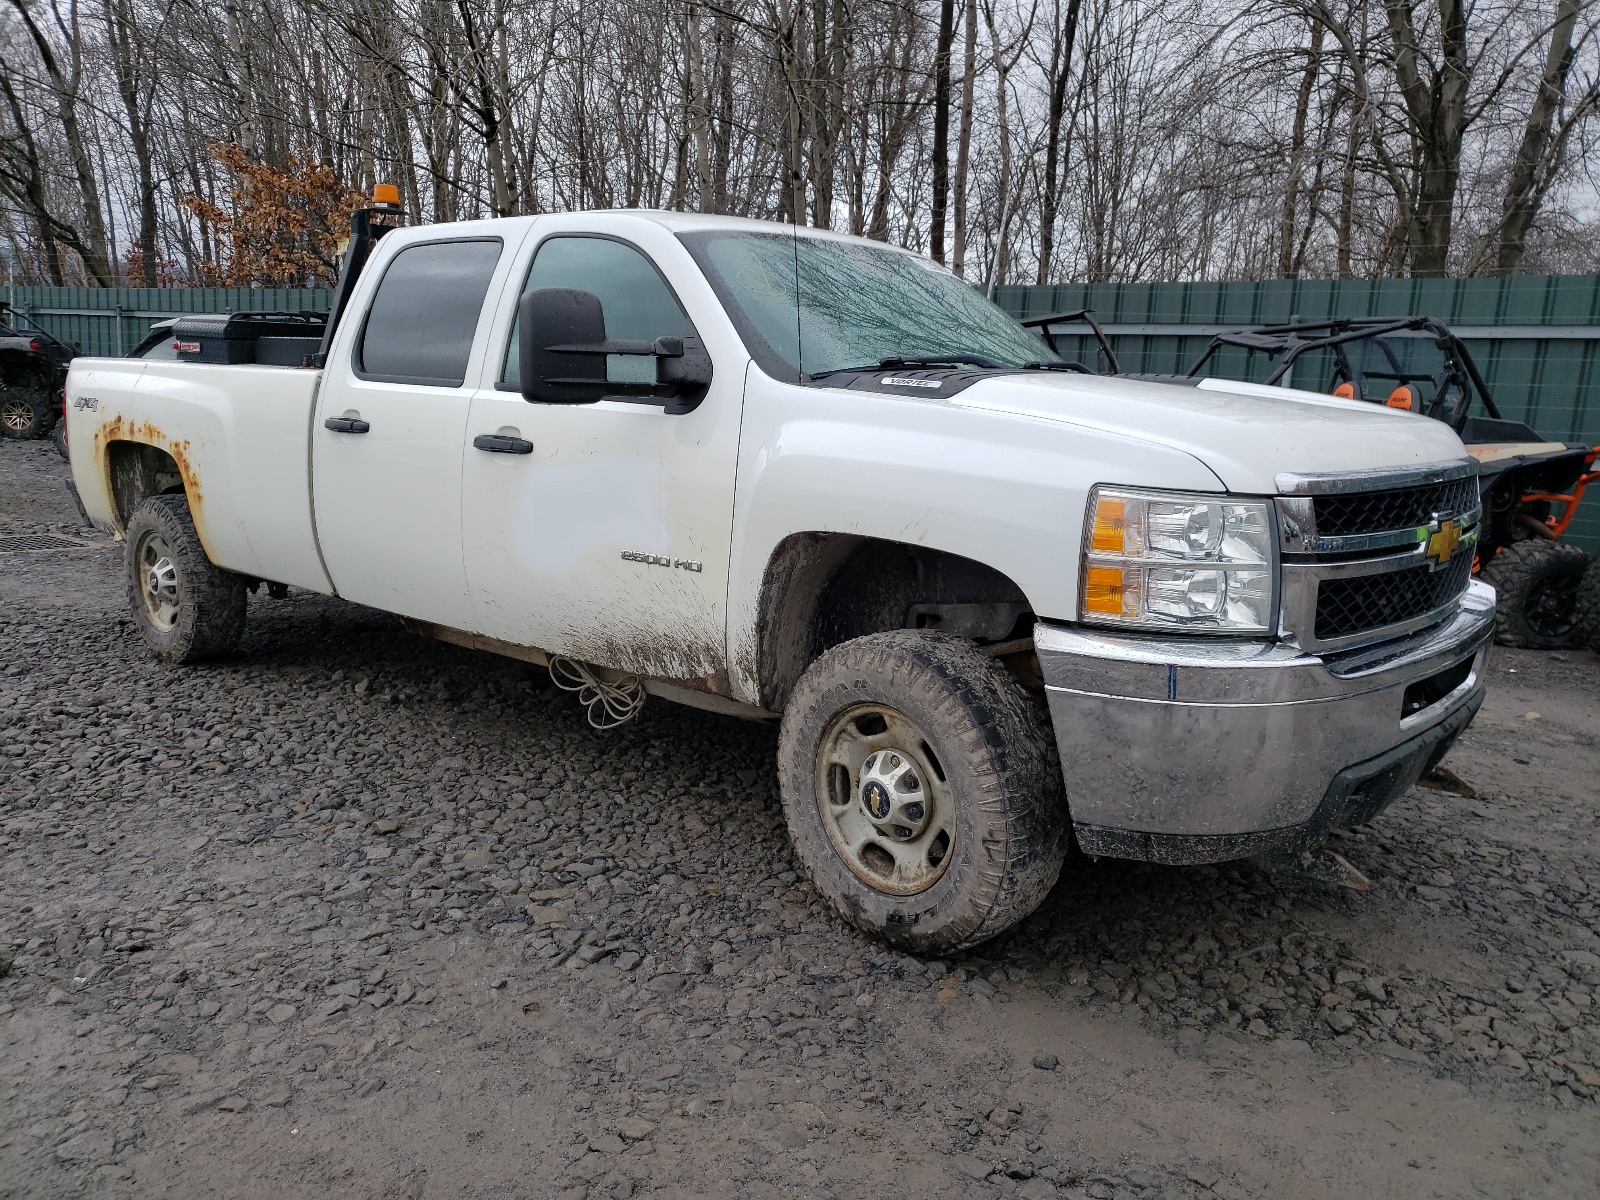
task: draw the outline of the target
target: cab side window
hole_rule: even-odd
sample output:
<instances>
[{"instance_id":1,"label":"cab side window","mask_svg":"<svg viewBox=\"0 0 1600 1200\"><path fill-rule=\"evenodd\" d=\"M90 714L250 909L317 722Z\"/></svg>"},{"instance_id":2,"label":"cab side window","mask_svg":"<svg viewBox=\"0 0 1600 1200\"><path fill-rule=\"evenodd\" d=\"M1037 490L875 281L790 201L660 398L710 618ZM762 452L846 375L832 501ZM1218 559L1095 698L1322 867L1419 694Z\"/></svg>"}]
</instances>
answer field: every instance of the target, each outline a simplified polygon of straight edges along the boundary
<instances>
[{"instance_id":1,"label":"cab side window","mask_svg":"<svg viewBox=\"0 0 1600 1200\"><path fill-rule=\"evenodd\" d=\"M388 264L369 310L355 356L356 373L363 378L398 383L459 387L464 383L470 351L488 288L503 247L499 239L474 239L421 244L405 248Z\"/></svg>"},{"instance_id":2,"label":"cab side window","mask_svg":"<svg viewBox=\"0 0 1600 1200\"><path fill-rule=\"evenodd\" d=\"M541 288L569 288L595 293L602 303L608 340L653 340L659 337L685 337L693 332L687 316L653 263L643 253L624 243L601 237L555 235L539 246L522 293ZM655 360L646 356L607 356L607 378L614 382L654 382L656 374ZM519 331L514 324L503 363L500 382L504 390L520 390Z\"/></svg>"}]
</instances>

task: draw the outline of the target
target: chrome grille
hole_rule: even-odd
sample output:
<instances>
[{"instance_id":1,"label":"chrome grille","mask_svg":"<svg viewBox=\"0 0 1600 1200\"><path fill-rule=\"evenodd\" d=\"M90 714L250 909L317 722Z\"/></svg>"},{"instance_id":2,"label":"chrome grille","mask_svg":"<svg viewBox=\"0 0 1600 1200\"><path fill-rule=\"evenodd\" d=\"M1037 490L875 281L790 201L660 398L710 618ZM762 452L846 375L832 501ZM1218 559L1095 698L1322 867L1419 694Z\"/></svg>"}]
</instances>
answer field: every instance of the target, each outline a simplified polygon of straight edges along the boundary
<instances>
[{"instance_id":1,"label":"chrome grille","mask_svg":"<svg viewBox=\"0 0 1600 1200\"><path fill-rule=\"evenodd\" d=\"M1440 570L1426 564L1390 573L1322 580L1318 586L1314 630L1317 641L1333 641L1422 616L1443 607L1466 590L1471 577L1472 554L1459 554Z\"/></svg>"},{"instance_id":2,"label":"chrome grille","mask_svg":"<svg viewBox=\"0 0 1600 1200\"><path fill-rule=\"evenodd\" d=\"M1282 554L1281 631L1309 651L1339 650L1403 635L1446 617L1470 584L1480 513L1476 465L1470 460L1353 477L1279 476L1279 512ZM1430 533L1443 530L1447 538L1430 549ZM1453 524L1458 538L1452 543L1446 524Z\"/></svg>"},{"instance_id":3,"label":"chrome grille","mask_svg":"<svg viewBox=\"0 0 1600 1200\"><path fill-rule=\"evenodd\" d=\"M1418 527L1428 524L1435 514L1460 515L1478 506L1478 481L1471 477L1407 488L1376 492L1316 496L1313 501L1316 529L1320 537L1355 535Z\"/></svg>"}]
</instances>

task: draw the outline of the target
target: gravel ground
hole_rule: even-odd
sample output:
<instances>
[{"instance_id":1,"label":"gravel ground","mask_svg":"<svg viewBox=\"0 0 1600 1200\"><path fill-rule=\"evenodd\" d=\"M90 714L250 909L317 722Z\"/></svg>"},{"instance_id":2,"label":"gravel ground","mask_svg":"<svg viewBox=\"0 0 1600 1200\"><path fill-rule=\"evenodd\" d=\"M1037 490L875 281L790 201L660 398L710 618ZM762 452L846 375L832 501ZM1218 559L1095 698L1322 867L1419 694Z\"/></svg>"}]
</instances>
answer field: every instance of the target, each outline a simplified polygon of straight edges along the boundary
<instances>
[{"instance_id":1,"label":"gravel ground","mask_svg":"<svg viewBox=\"0 0 1600 1200\"><path fill-rule=\"evenodd\" d=\"M773 730L652 701L635 725L596 734L571 699L526 665L410 637L385 615L308 594L253 599L244 649L233 661L181 670L154 663L123 616L119 551L79 525L47 446L0 441L0 536L57 531L102 547L0 558L0 1196L914 1196L1137 1197L1593 1196L1600 1170L1600 927L1596 881L1597 659L1499 651L1484 713L1448 761L1477 797L1417 789L1371 826L1336 838L1336 849L1373 881L1366 894L1253 863L1178 870L1074 858L1047 904L1012 934L952 961L922 962L880 947L832 919L794 867L776 799Z\"/></svg>"}]
</instances>

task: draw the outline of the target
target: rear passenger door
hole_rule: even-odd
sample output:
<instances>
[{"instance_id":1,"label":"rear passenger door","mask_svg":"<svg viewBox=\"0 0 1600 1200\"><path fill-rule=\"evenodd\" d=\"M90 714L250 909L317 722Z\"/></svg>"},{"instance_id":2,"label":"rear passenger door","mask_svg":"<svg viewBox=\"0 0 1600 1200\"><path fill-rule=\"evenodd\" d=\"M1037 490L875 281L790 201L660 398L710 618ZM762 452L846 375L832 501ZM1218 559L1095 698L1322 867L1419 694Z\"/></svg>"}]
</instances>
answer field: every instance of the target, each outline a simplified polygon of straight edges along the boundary
<instances>
[{"instance_id":1,"label":"rear passenger door","mask_svg":"<svg viewBox=\"0 0 1600 1200\"><path fill-rule=\"evenodd\" d=\"M471 392L463 386L484 351L477 336L486 298L498 294L505 248L501 238L480 236L411 243L372 268L382 273L364 313L351 315L360 325L331 355L313 429L313 490L319 543L333 584L344 599L460 629L478 624L467 590L460 535L462 455Z\"/></svg>"}]
</instances>

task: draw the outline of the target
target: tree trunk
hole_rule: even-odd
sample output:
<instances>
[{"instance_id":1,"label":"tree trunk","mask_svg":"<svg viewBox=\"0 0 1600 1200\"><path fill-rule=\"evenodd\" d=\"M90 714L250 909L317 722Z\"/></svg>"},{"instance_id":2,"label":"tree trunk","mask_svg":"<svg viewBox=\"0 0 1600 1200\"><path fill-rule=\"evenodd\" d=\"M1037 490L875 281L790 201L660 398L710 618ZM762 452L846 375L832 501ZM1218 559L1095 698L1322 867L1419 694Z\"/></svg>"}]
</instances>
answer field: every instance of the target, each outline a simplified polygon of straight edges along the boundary
<instances>
[{"instance_id":1,"label":"tree trunk","mask_svg":"<svg viewBox=\"0 0 1600 1200\"><path fill-rule=\"evenodd\" d=\"M128 123L129 138L137 169L140 273L142 287L153 288L159 285L157 200L152 147L150 143L145 96L155 91L158 62L143 56L135 17L124 0L109 0L104 10L107 37L119 94Z\"/></svg>"},{"instance_id":2,"label":"tree trunk","mask_svg":"<svg viewBox=\"0 0 1600 1200\"><path fill-rule=\"evenodd\" d=\"M1292 125L1287 177L1280 212L1278 237L1279 249L1278 279L1291 279L1297 275L1295 226L1297 214L1301 173L1303 168L1306 146L1306 131L1311 99L1320 68L1324 31L1321 22L1312 21L1306 63L1301 75Z\"/></svg>"},{"instance_id":3,"label":"tree trunk","mask_svg":"<svg viewBox=\"0 0 1600 1200\"><path fill-rule=\"evenodd\" d=\"M1501 274L1516 272L1523 258L1528 233L1564 154L1566 145L1565 128L1558 134L1554 128L1555 118L1561 108L1574 56L1573 35L1581 0L1557 0L1547 51L1537 93L1532 101L1504 194L1495 269Z\"/></svg>"},{"instance_id":4,"label":"tree trunk","mask_svg":"<svg viewBox=\"0 0 1600 1200\"><path fill-rule=\"evenodd\" d=\"M1052 37L1047 118L1047 140L1041 203L1040 249L1035 282L1042 284L1049 282L1055 245L1055 228L1060 213L1060 191L1070 148L1068 137L1063 128L1067 94L1082 0L1069 0L1065 21Z\"/></svg>"},{"instance_id":5,"label":"tree trunk","mask_svg":"<svg viewBox=\"0 0 1600 1200\"><path fill-rule=\"evenodd\" d=\"M950 63L954 34L954 0L940 0L940 21L938 30L934 68L934 100L932 152L932 197L930 217L930 252L935 261L943 264L945 260L945 231L949 193L949 174L948 151L950 104Z\"/></svg>"},{"instance_id":6,"label":"tree trunk","mask_svg":"<svg viewBox=\"0 0 1600 1200\"><path fill-rule=\"evenodd\" d=\"M953 242L952 269L957 276L964 277L966 268L968 179L974 107L978 7L977 0L967 0L963 17L964 24L963 69L953 203Z\"/></svg>"},{"instance_id":7,"label":"tree trunk","mask_svg":"<svg viewBox=\"0 0 1600 1200\"><path fill-rule=\"evenodd\" d=\"M504 140L508 117L502 110L497 97L491 72L489 38L480 32L473 16L478 7L469 0L457 0L456 6L470 59L475 103L471 105L478 122L480 135L484 144L492 217L515 215L514 182L509 176Z\"/></svg>"},{"instance_id":8,"label":"tree trunk","mask_svg":"<svg viewBox=\"0 0 1600 1200\"><path fill-rule=\"evenodd\" d=\"M687 122L692 140L694 167L693 176L696 188L695 208L701 212L712 212L711 158L710 153L710 104L703 55L700 6L692 0L686 4L686 26L685 53L688 88Z\"/></svg>"},{"instance_id":9,"label":"tree trunk","mask_svg":"<svg viewBox=\"0 0 1600 1200\"><path fill-rule=\"evenodd\" d=\"M1462 145L1467 123L1467 103L1473 68L1468 60L1466 16L1460 0L1439 0L1439 61L1436 70L1420 48L1409 0L1386 0L1394 70L1407 113L1416 173L1406 231L1412 274L1419 277L1442 277L1447 271ZM1424 65L1430 69L1430 78L1423 77Z\"/></svg>"},{"instance_id":10,"label":"tree trunk","mask_svg":"<svg viewBox=\"0 0 1600 1200\"><path fill-rule=\"evenodd\" d=\"M803 85L800 77L797 0L777 0L774 10L774 26L769 32L775 45L785 98L783 137L784 179L779 198L778 218L799 225L805 220L805 171L803 106Z\"/></svg>"}]
</instances>

